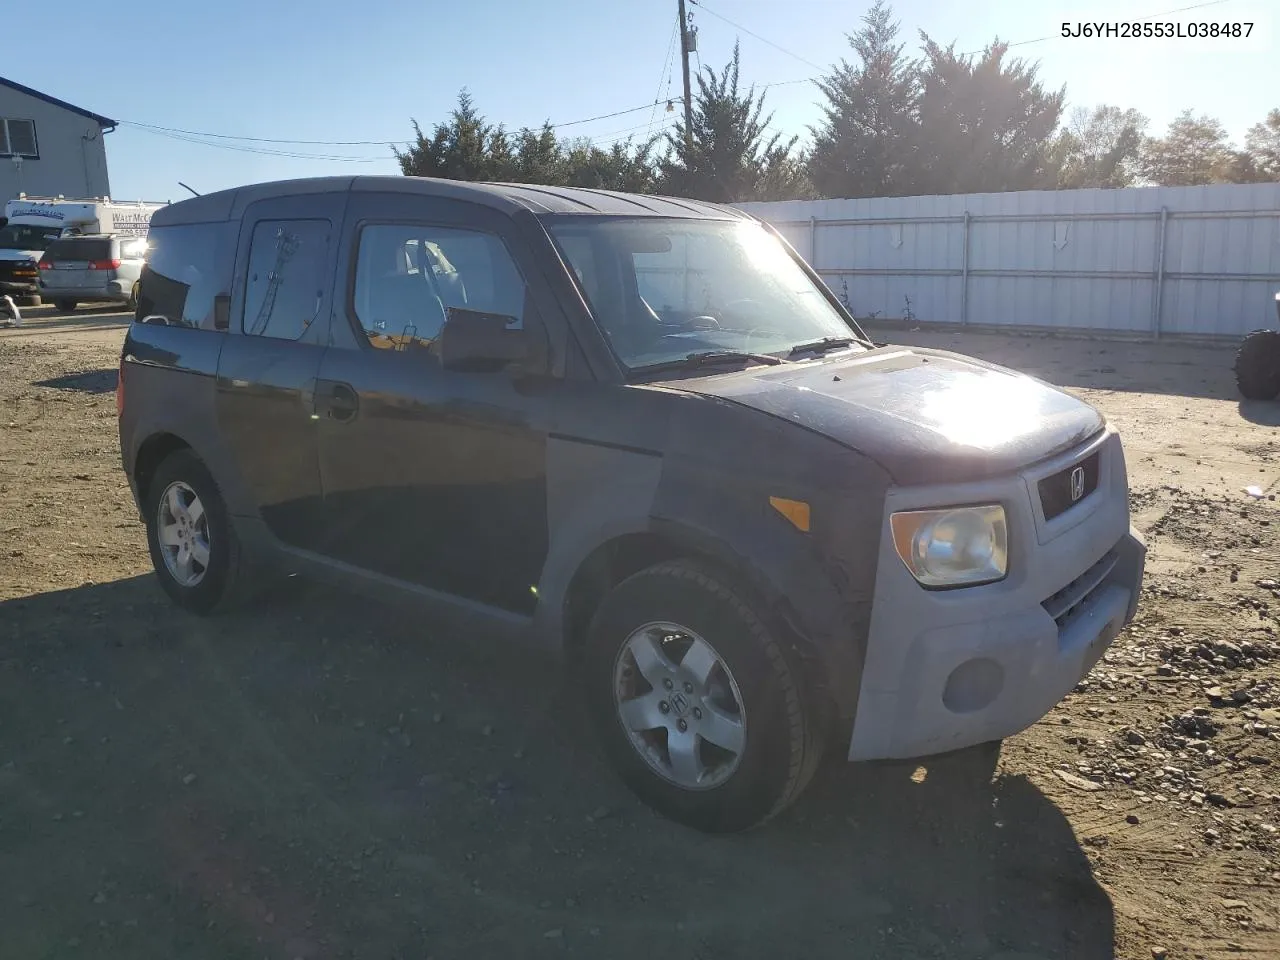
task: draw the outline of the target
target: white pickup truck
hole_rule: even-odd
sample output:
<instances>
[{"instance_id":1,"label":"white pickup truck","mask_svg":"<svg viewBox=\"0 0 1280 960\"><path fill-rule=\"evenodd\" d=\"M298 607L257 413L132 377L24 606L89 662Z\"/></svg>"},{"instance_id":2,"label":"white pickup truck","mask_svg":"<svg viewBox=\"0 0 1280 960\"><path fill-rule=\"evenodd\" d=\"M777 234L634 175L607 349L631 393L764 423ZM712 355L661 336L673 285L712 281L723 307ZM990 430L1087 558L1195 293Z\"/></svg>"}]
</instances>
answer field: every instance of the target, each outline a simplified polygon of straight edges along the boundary
<instances>
[{"instance_id":1,"label":"white pickup truck","mask_svg":"<svg viewBox=\"0 0 1280 960\"><path fill-rule=\"evenodd\" d=\"M152 214L165 204L157 203L113 201L107 197L88 199L20 197L6 202L4 212L6 223L0 229L0 297L7 295L31 303L38 290L38 262L41 255L53 241L61 237L85 234L111 234L143 237L147 235Z\"/></svg>"}]
</instances>

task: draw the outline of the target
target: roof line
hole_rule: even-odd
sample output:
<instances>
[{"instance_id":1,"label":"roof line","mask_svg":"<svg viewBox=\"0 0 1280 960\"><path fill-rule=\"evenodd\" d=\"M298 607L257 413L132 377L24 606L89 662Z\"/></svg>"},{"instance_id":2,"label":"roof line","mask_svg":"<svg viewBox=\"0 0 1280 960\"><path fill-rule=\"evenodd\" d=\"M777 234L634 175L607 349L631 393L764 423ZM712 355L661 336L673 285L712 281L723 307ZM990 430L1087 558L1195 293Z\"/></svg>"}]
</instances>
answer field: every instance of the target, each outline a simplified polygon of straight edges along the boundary
<instances>
[{"instance_id":1,"label":"roof line","mask_svg":"<svg viewBox=\"0 0 1280 960\"><path fill-rule=\"evenodd\" d=\"M117 127L117 121L77 106L11 80L0 76L0 84L27 95L78 114L92 120L96 121L100 127Z\"/></svg>"}]
</instances>

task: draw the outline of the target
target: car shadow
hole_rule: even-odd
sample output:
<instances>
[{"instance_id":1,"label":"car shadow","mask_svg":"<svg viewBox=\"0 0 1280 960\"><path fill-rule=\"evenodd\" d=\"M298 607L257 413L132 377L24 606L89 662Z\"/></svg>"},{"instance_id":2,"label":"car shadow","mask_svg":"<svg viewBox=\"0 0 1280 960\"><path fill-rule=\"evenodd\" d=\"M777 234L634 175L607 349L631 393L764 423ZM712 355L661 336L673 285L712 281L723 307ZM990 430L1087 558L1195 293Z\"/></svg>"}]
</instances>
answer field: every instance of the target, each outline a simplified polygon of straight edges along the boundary
<instances>
[{"instance_id":1,"label":"car shadow","mask_svg":"<svg viewBox=\"0 0 1280 960\"><path fill-rule=\"evenodd\" d=\"M260 955L324 958L363 955L655 957L1113 957L1113 910L1061 811L1027 779L991 774L966 753L920 764L828 764L796 806L757 831L710 837L671 824L638 803L605 766L582 708L582 695L561 667L531 652L430 628L414 610L388 607L300 583L237 612L202 620L174 609L150 575L0 602L0 698L8 718L0 727L4 807L0 831L9 866L0 878L0 899L28 906L12 916L6 937L23 955L73 941L96 955L153 956L180 942L184 958Z\"/></svg>"},{"instance_id":2,"label":"car shadow","mask_svg":"<svg viewBox=\"0 0 1280 960\"><path fill-rule=\"evenodd\" d=\"M35 381L32 385L93 394L103 394L112 392L117 388L118 370L114 368L103 368L59 376L40 381Z\"/></svg>"}]
</instances>

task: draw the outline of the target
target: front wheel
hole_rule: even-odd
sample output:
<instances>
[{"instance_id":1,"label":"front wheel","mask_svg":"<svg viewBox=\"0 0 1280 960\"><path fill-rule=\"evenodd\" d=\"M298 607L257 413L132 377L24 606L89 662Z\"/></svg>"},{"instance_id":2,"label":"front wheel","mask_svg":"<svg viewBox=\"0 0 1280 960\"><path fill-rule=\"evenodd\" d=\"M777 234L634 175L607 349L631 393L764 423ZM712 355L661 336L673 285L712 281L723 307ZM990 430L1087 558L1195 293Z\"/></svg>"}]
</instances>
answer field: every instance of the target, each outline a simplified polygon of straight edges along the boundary
<instances>
[{"instance_id":1,"label":"front wheel","mask_svg":"<svg viewBox=\"0 0 1280 960\"><path fill-rule=\"evenodd\" d=\"M162 588L180 606L197 613L208 613L218 606L227 604L237 593L241 563L240 549L223 500L205 465L189 450L179 450L169 455L159 466L148 484L144 506L150 555Z\"/></svg>"},{"instance_id":2,"label":"front wheel","mask_svg":"<svg viewBox=\"0 0 1280 960\"><path fill-rule=\"evenodd\" d=\"M585 679L595 724L614 767L641 799L669 818L706 832L731 832L758 825L784 809L802 793L822 757L822 728L799 673L761 616L724 577L692 561L672 561L650 567L622 582L604 599L588 630Z\"/></svg>"}]
</instances>

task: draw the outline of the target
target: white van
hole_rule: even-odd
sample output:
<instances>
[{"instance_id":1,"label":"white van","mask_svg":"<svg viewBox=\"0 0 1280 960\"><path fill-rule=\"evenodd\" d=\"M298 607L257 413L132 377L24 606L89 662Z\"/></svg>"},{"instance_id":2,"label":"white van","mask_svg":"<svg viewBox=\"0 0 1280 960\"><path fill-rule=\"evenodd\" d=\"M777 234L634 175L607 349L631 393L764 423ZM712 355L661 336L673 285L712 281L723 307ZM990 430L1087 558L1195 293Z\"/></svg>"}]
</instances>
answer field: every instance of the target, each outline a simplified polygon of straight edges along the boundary
<instances>
[{"instance_id":1,"label":"white van","mask_svg":"<svg viewBox=\"0 0 1280 960\"><path fill-rule=\"evenodd\" d=\"M115 235L123 237L146 237L152 214L165 204L156 203L112 201L109 197L86 199L20 197L6 202L4 212L7 222L0 229L0 297L6 294L28 299L38 294L38 261L53 241L63 237L85 235Z\"/></svg>"}]
</instances>

